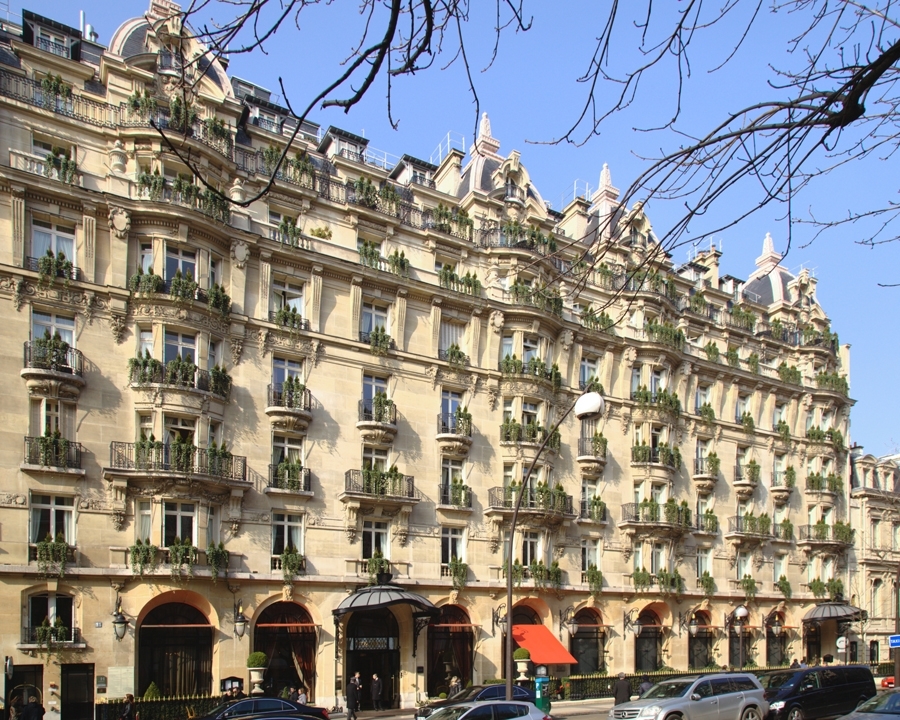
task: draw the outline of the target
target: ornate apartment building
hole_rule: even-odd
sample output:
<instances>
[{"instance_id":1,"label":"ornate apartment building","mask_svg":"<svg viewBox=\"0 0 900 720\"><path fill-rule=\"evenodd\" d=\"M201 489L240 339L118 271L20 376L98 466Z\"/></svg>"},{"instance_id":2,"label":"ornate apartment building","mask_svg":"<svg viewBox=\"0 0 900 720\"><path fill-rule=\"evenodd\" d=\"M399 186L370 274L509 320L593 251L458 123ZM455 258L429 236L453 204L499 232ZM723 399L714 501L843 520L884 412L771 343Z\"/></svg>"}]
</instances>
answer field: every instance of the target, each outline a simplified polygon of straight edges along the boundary
<instances>
[{"instance_id":1,"label":"ornate apartment building","mask_svg":"<svg viewBox=\"0 0 900 720\"><path fill-rule=\"evenodd\" d=\"M816 278L783 269L769 237L748 280L720 273L721 252L712 247L680 267L662 252L642 207L625 208L605 166L598 191L556 211L543 201L517 151L502 154L485 115L469 153L448 146L430 163L405 154L394 163L348 131L295 123L263 88L228 74L180 24L177 6L154 0L146 16L124 22L105 47L92 35L28 12L0 35L0 131L7 154L0 161L0 311L4 315L2 459L7 470L0 500L0 637L14 667L5 698L35 686L49 709L80 717L93 702L157 686L164 695L208 694L245 675L250 650L267 653L266 691L303 681L317 705L341 704L348 673L384 677L385 701L404 708L445 689L452 674L475 683L502 676L503 634L508 630L557 676L752 663L762 666L832 653L862 659L867 625L803 622L806 613L829 594L888 603L886 548L893 502L895 465L860 457L850 490L848 346L841 346L816 298ZM558 421L585 389L601 389L606 414L597 422ZM505 551L513 505L522 498L514 549L515 607L505 608ZM847 574L854 556L866 577ZM272 191L257 197L275 171Z\"/></svg>"}]
</instances>

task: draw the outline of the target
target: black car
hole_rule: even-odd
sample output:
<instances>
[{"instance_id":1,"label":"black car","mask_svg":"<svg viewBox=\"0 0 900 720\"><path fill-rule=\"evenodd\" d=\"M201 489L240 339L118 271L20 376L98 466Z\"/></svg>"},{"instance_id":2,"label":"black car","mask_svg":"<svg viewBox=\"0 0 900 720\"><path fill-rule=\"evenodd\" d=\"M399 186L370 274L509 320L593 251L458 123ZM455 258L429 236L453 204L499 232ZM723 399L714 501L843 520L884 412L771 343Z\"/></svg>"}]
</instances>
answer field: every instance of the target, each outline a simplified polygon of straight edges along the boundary
<instances>
[{"instance_id":1,"label":"black car","mask_svg":"<svg viewBox=\"0 0 900 720\"><path fill-rule=\"evenodd\" d=\"M433 701L416 709L415 718L426 718L439 708L466 702L473 702L491 700L503 700L506 696L506 684L494 684L492 685L476 685L468 687L453 696L446 699ZM513 700L524 701L535 704L535 693L531 690L517 686L513 686Z\"/></svg>"},{"instance_id":2,"label":"black car","mask_svg":"<svg viewBox=\"0 0 900 720\"><path fill-rule=\"evenodd\" d=\"M867 666L856 665L852 666L826 666L774 671L760 674L759 678L769 702L769 720L816 720L844 715L851 712L864 702L876 695L875 681L870 670Z\"/></svg>"},{"instance_id":3,"label":"black car","mask_svg":"<svg viewBox=\"0 0 900 720\"><path fill-rule=\"evenodd\" d=\"M278 716L283 717L290 717L295 719L306 716L323 720L330 720L326 709L313 706L304 705L284 699L264 698L248 698L224 703L203 716L193 719L197 720L238 720L242 718Z\"/></svg>"}]
</instances>

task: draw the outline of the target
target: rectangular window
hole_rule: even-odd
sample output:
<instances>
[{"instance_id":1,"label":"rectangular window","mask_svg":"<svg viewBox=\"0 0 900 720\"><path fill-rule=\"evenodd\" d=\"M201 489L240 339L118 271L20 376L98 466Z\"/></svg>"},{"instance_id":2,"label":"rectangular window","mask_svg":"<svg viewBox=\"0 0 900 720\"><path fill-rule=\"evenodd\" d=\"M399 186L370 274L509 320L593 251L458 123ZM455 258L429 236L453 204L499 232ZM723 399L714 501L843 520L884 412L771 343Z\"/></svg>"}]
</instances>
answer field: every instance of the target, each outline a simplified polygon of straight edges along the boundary
<instances>
[{"instance_id":1,"label":"rectangular window","mask_svg":"<svg viewBox=\"0 0 900 720\"><path fill-rule=\"evenodd\" d=\"M443 527L441 541L441 560L442 564L447 565L454 559L463 560L463 528Z\"/></svg>"},{"instance_id":2,"label":"rectangular window","mask_svg":"<svg viewBox=\"0 0 900 720\"><path fill-rule=\"evenodd\" d=\"M774 430L778 423L782 421L786 422L786 417L787 413L785 404L776 404L773 410L773 416L772 425Z\"/></svg>"},{"instance_id":3,"label":"rectangular window","mask_svg":"<svg viewBox=\"0 0 900 720\"><path fill-rule=\"evenodd\" d=\"M197 545L196 530L196 506L192 503L171 502L167 501L164 505L163 532L163 546L172 545L177 537L182 541L189 540L192 544Z\"/></svg>"},{"instance_id":4,"label":"rectangular window","mask_svg":"<svg viewBox=\"0 0 900 720\"><path fill-rule=\"evenodd\" d=\"M46 618L52 626L59 619L62 625L70 630L68 637L72 639L74 597L51 592L29 596L28 601L29 624L30 632L35 633L36 629L42 625ZM32 640L36 641L36 635L32 634Z\"/></svg>"},{"instance_id":5,"label":"rectangular window","mask_svg":"<svg viewBox=\"0 0 900 720\"><path fill-rule=\"evenodd\" d=\"M371 333L377 326L387 331L388 327L388 311L386 307L380 306L370 303L363 303L361 318L361 332L366 333Z\"/></svg>"},{"instance_id":6,"label":"rectangular window","mask_svg":"<svg viewBox=\"0 0 900 720\"><path fill-rule=\"evenodd\" d=\"M708 572L712 576L712 550L709 548L699 548L697 552L697 577L699 578Z\"/></svg>"},{"instance_id":7,"label":"rectangular window","mask_svg":"<svg viewBox=\"0 0 900 720\"><path fill-rule=\"evenodd\" d=\"M153 269L153 248L151 243L141 243L139 247L139 267L144 274L149 274Z\"/></svg>"},{"instance_id":8,"label":"rectangular window","mask_svg":"<svg viewBox=\"0 0 900 720\"><path fill-rule=\"evenodd\" d=\"M587 572L592 564L599 569L600 567L600 539L582 539L581 548L581 568L582 572Z\"/></svg>"},{"instance_id":9,"label":"rectangular window","mask_svg":"<svg viewBox=\"0 0 900 720\"><path fill-rule=\"evenodd\" d=\"M363 448L363 469L375 469L383 472L387 470L387 450L367 446Z\"/></svg>"},{"instance_id":10,"label":"rectangular window","mask_svg":"<svg viewBox=\"0 0 900 720\"><path fill-rule=\"evenodd\" d=\"M195 281L197 276L196 269L196 251L179 248L166 247L166 255L165 280L169 283L174 279L179 271L183 277L189 277Z\"/></svg>"},{"instance_id":11,"label":"rectangular window","mask_svg":"<svg viewBox=\"0 0 900 720\"><path fill-rule=\"evenodd\" d=\"M777 583L782 576L787 576L787 555L783 554L776 554L773 559L773 582Z\"/></svg>"},{"instance_id":12,"label":"rectangular window","mask_svg":"<svg viewBox=\"0 0 900 720\"><path fill-rule=\"evenodd\" d=\"M72 262L73 267L76 263L75 242L75 227L68 227L32 218L32 257L38 259L47 255L48 251L58 258L62 255L66 259Z\"/></svg>"},{"instance_id":13,"label":"rectangular window","mask_svg":"<svg viewBox=\"0 0 900 720\"><path fill-rule=\"evenodd\" d=\"M136 540L147 541L148 543L151 536L151 528L152 506L150 501L136 501Z\"/></svg>"},{"instance_id":14,"label":"rectangular window","mask_svg":"<svg viewBox=\"0 0 900 720\"><path fill-rule=\"evenodd\" d=\"M698 385L695 394L695 413L699 413L701 407L705 404L710 404L711 388L709 385Z\"/></svg>"},{"instance_id":15,"label":"rectangular window","mask_svg":"<svg viewBox=\"0 0 900 720\"><path fill-rule=\"evenodd\" d=\"M892 550L896 550L900 549L900 524L894 524L892 527Z\"/></svg>"},{"instance_id":16,"label":"rectangular window","mask_svg":"<svg viewBox=\"0 0 900 720\"><path fill-rule=\"evenodd\" d=\"M442 485L448 486L455 482L461 483L463 480L463 461L444 457L442 459L442 476L441 474Z\"/></svg>"},{"instance_id":17,"label":"rectangular window","mask_svg":"<svg viewBox=\"0 0 900 720\"><path fill-rule=\"evenodd\" d=\"M511 335L504 335L501 342L501 351L500 356L501 360L507 357L512 357L514 353L514 337Z\"/></svg>"},{"instance_id":18,"label":"rectangular window","mask_svg":"<svg viewBox=\"0 0 900 720\"><path fill-rule=\"evenodd\" d=\"M539 340L536 338L525 337L523 341L523 355L522 359L525 364L533 358L539 358Z\"/></svg>"},{"instance_id":19,"label":"rectangular window","mask_svg":"<svg viewBox=\"0 0 900 720\"><path fill-rule=\"evenodd\" d=\"M666 570L664 547L662 543L653 543L652 547L651 562L651 566L650 570L651 574L657 574L662 570Z\"/></svg>"},{"instance_id":20,"label":"rectangular window","mask_svg":"<svg viewBox=\"0 0 900 720\"><path fill-rule=\"evenodd\" d=\"M522 426L527 425L530 423L538 423L539 409L539 405L538 403L523 401L522 418Z\"/></svg>"},{"instance_id":21,"label":"rectangular window","mask_svg":"<svg viewBox=\"0 0 900 720\"><path fill-rule=\"evenodd\" d=\"M526 531L522 533L522 562L523 566L528 567L531 563L541 559L540 548L540 533L532 531Z\"/></svg>"},{"instance_id":22,"label":"rectangular window","mask_svg":"<svg viewBox=\"0 0 900 720\"><path fill-rule=\"evenodd\" d=\"M278 465L283 462L288 462L294 464L303 462L303 438L276 434L273 438L273 444L272 461L274 465Z\"/></svg>"},{"instance_id":23,"label":"rectangular window","mask_svg":"<svg viewBox=\"0 0 900 720\"><path fill-rule=\"evenodd\" d=\"M69 403L65 403L47 398L33 398L31 402L31 428L30 432L32 437L38 437L59 432L61 437L70 441L75 441L76 425L75 419L76 413L76 405Z\"/></svg>"},{"instance_id":24,"label":"rectangular window","mask_svg":"<svg viewBox=\"0 0 900 720\"><path fill-rule=\"evenodd\" d=\"M208 287L211 288L215 285L220 283L220 266L221 261L217 258L210 256L209 261L209 280Z\"/></svg>"},{"instance_id":25,"label":"rectangular window","mask_svg":"<svg viewBox=\"0 0 900 720\"><path fill-rule=\"evenodd\" d=\"M637 366L632 367L631 376L631 394L633 400L635 395L641 384L641 369L642 369L640 365L635 365Z\"/></svg>"},{"instance_id":26,"label":"rectangular window","mask_svg":"<svg viewBox=\"0 0 900 720\"><path fill-rule=\"evenodd\" d=\"M184 333L165 331L164 363L168 364L177 357L183 360L189 360L195 363L197 358L196 349L196 336Z\"/></svg>"},{"instance_id":27,"label":"rectangular window","mask_svg":"<svg viewBox=\"0 0 900 720\"><path fill-rule=\"evenodd\" d=\"M735 566L737 579L740 580L746 576L751 574L751 566L749 553L745 551L738 551L736 555L736 561Z\"/></svg>"},{"instance_id":28,"label":"rectangular window","mask_svg":"<svg viewBox=\"0 0 900 720\"><path fill-rule=\"evenodd\" d=\"M665 388L665 373L661 370L653 370L651 374L651 381L650 388L651 394L655 397L658 392Z\"/></svg>"},{"instance_id":29,"label":"rectangular window","mask_svg":"<svg viewBox=\"0 0 900 720\"><path fill-rule=\"evenodd\" d=\"M300 361L274 356L273 360L272 383L275 389L280 391L284 383L287 378L302 378L302 364Z\"/></svg>"},{"instance_id":30,"label":"rectangular window","mask_svg":"<svg viewBox=\"0 0 900 720\"><path fill-rule=\"evenodd\" d=\"M510 486L515 480L515 464L503 464L503 486L506 487Z\"/></svg>"},{"instance_id":31,"label":"rectangular window","mask_svg":"<svg viewBox=\"0 0 900 720\"><path fill-rule=\"evenodd\" d=\"M453 322L442 321L440 326L439 347L439 351L447 351L451 346L455 345L460 347L464 344L465 325Z\"/></svg>"},{"instance_id":32,"label":"rectangular window","mask_svg":"<svg viewBox=\"0 0 900 720\"><path fill-rule=\"evenodd\" d=\"M514 400L510 398L504 398L503 403L503 417L504 421L508 421L513 419L514 415Z\"/></svg>"},{"instance_id":33,"label":"rectangular window","mask_svg":"<svg viewBox=\"0 0 900 720\"><path fill-rule=\"evenodd\" d=\"M596 359L592 358L582 357L581 359L579 371L579 388L584 390L592 380L596 380L598 376L598 364Z\"/></svg>"},{"instance_id":34,"label":"rectangular window","mask_svg":"<svg viewBox=\"0 0 900 720\"><path fill-rule=\"evenodd\" d=\"M735 411L735 422L740 423L745 412L748 412L749 402L749 395L739 395L739 396L736 402Z\"/></svg>"},{"instance_id":35,"label":"rectangular window","mask_svg":"<svg viewBox=\"0 0 900 720\"><path fill-rule=\"evenodd\" d=\"M146 357L149 353L149 356L153 357L153 335L151 330L140 330L139 337L139 355L142 357Z\"/></svg>"},{"instance_id":36,"label":"rectangular window","mask_svg":"<svg viewBox=\"0 0 900 720\"><path fill-rule=\"evenodd\" d=\"M633 542L632 557L632 564L633 570L640 570L644 568L643 549L643 543L637 540Z\"/></svg>"},{"instance_id":37,"label":"rectangular window","mask_svg":"<svg viewBox=\"0 0 900 720\"><path fill-rule=\"evenodd\" d=\"M75 321L74 317L68 317L50 313L40 312L36 310L32 312L32 340L36 339L45 338L48 334L52 339L58 333L61 339L71 347L75 347Z\"/></svg>"},{"instance_id":38,"label":"rectangular window","mask_svg":"<svg viewBox=\"0 0 900 720\"><path fill-rule=\"evenodd\" d=\"M368 559L372 557L376 551L381 553L382 557L389 558L388 527L388 522L368 521L364 521L363 525L362 542L362 559Z\"/></svg>"},{"instance_id":39,"label":"rectangular window","mask_svg":"<svg viewBox=\"0 0 900 720\"><path fill-rule=\"evenodd\" d=\"M289 310L293 309L302 316L303 310L303 285L296 282L291 282L282 278L276 278L273 283L272 287L274 306L276 312L283 309Z\"/></svg>"},{"instance_id":40,"label":"rectangular window","mask_svg":"<svg viewBox=\"0 0 900 720\"><path fill-rule=\"evenodd\" d=\"M207 544L216 544L220 541L219 530L219 526L217 510L215 506L210 505L208 508L207 517Z\"/></svg>"},{"instance_id":41,"label":"rectangular window","mask_svg":"<svg viewBox=\"0 0 900 720\"><path fill-rule=\"evenodd\" d=\"M375 395L379 393L387 395L387 379L380 377L368 375L363 376L362 398L366 412L372 413L372 405Z\"/></svg>"},{"instance_id":42,"label":"rectangular window","mask_svg":"<svg viewBox=\"0 0 900 720\"><path fill-rule=\"evenodd\" d=\"M442 426L447 427L449 432L455 425L455 414L457 410L462 404L462 395L458 392L447 390L442 390L441 399L441 404Z\"/></svg>"},{"instance_id":43,"label":"rectangular window","mask_svg":"<svg viewBox=\"0 0 900 720\"><path fill-rule=\"evenodd\" d=\"M166 416L164 418L164 424L166 431L167 442L172 443L177 440L183 442L193 442L193 439L195 427L194 420L185 418Z\"/></svg>"},{"instance_id":44,"label":"rectangular window","mask_svg":"<svg viewBox=\"0 0 900 720\"><path fill-rule=\"evenodd\" d=\"M272 513L272 555L282 555L288 547L303 555L303 516L283 513Z\"/></svg>"},{"instance_id":45,"label":"rectangular window","mask_svg":"<svg viewBox=\"0 0 900 720\"><path fill-rule=\"evenodd\" d=\"M69 546L74 544L74 498L36 494L31 496L32 513L31 518L31 542L35 543L43 541L49 537L55 540L60 534Z\"/></svg>"}]
</instances>

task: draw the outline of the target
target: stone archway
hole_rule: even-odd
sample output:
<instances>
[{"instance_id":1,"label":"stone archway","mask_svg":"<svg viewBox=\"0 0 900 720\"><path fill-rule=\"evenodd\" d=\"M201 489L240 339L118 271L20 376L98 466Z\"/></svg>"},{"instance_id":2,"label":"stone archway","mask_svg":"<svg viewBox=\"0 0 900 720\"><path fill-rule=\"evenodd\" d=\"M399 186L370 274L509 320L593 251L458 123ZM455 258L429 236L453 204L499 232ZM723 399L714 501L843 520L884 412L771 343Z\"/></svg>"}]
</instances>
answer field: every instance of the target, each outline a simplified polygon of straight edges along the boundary
<instances>
[{"instance_id":1,"label":"stone archway","mask_svg":"<svg viewBox=\"0 0 900 720\"><path fill-rule=\"evenodd\" d=\"M652 610L646 609L639 614L640 633L635 636L635 672L654 672L658 670L661 664L662 656L662 629L659 616Z\"/></svg>"},{"instance_id":2,"label":"stone archway","mask_svg":"<svg viewBox=\"0 0 900 720\"><path fill-rule=\"evenodd\" d=\"M576 613L574 619L577 624L577 631L569 638L569 651L577 661L577 665L571 667L571 675L582 675L603 672L606 667L605 654L606 628L603 624L599 611L589 608L583 608Z\"/></svg>"},{"instance_id":3,"label":"stone archway","mask_svg":"<svg viewBox=\"0 0 900 720\"><path fill-rule=\"evenodd\" d=\"M474 639L471 622L467 610L457 605L447 605L440 608L440 614L428 628L428 649L427 684L429 696L436 697L442 692L449 692L450 681L455 674L463 688L473 679Z\"/></svg>"},{"instance_id":4,"label":"stone archway","mask_svg":"<svg viewBox=\"0 0 900 720\"><path fill-rule=\"evenodd\" d=\"M285 687L306 687L311 705L315 698L316 671L317 629L309 613L303 606L293 602L278 601L267 606L254 618L253 633L253 651L263 651L270 661L265 674L264 684L267 694L279 695Z\"/></svg>"},{"instance_id":5,"label":"stone archway","mask_svg":"<svg viewBox=\"0 0 900 720\"><path fill-rule=\"evenodd\" d=\"M138 627L138 694L143 695L151 683L155 683L163 696L208 695L212 689L212 652L213 628L205 615L194 606L181 602L169 602L158 605L145 614Z\"/></svg>"}]
</instances>

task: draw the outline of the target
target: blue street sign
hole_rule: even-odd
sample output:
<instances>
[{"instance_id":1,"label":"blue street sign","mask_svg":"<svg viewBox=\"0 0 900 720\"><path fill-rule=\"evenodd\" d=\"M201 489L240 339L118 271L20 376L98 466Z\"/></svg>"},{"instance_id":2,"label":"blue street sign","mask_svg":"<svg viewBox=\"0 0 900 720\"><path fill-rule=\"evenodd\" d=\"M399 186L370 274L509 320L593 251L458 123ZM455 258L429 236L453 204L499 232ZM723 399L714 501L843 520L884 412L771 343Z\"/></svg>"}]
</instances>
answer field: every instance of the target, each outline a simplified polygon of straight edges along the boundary
<instances>
[{"instance_id":1,"label":"blue street sign","mask_svg":"<svg viewBox=\"0 0 900 720\"><path fill-rule=\"evenodd\" d=\"M900 648L900 635L892 635L888 637L889 641L889 648Z\"/></svg>"}]
</instances>

